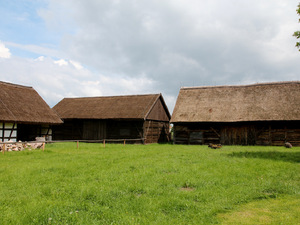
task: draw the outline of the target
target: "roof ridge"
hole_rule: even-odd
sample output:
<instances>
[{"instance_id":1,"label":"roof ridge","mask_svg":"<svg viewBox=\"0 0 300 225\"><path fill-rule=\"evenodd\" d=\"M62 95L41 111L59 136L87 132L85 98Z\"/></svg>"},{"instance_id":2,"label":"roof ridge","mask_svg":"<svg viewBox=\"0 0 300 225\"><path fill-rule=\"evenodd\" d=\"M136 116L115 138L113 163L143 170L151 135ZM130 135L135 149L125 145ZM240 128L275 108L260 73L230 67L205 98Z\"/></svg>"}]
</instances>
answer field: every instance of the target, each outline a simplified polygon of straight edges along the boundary
<instances>
[{"instance_id":1,"label":"roof ridge","mask_svg":"<svg viewBox=\"0 0 300 225\"><path fill-rule=\"evenodd\" d=\"M126 97L137 97L142 96L140 97L145 96L158 96L161 94L156 93L158 94L145 94L129 95L122 95L106 96L98 96L82 97L67 97L63 99L85 99L100 98L111 98Z\"/></svg>"},{"instance_id":2,"label":"roof ridge","mask_svg":"<svg viewBox=\"0 0 300 225\"><path fill-rule=\"evenodd\" d=\"M246 87L261 86L276 85L293 84L300 84L300 81L284 81L280 82L275 82L257 83L252 84L238 85L225 85L207 86L201 86L187 87L183 87L179 88L182 90L193 89L199 89L216 88L242 88Z\"/></svg>"},{"instance_id":3,"label":"roof ridge","mask_svg":"<svg viewBox=\"0 0 300 225\"><path fill-rule=\"evenodd\" d=\"M16 84L11 83L2 81L0 81L0 84L7 85L7 86L11 86L19 88L25 88L34 89L30 86L28 86Z\"/></svg>"}]
</instances>

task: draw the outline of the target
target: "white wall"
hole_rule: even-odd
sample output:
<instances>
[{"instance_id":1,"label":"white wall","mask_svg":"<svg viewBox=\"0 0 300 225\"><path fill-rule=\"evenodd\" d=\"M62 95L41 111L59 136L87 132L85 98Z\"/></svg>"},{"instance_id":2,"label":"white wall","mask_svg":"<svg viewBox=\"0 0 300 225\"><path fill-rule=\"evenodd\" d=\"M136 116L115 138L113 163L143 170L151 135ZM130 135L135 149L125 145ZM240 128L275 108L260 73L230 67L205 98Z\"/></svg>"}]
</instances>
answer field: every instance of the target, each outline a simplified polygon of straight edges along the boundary
<instances>
[{"instance_id":1,"label":"white wall","mask_svg":"<svg viewBox=\"0 0 300 225\"><path fill-rule=\"evenodd\" d=\"M13 141L17 141L17 124L14 125L14 123L5 123L1 122L0 125L0 141L7 141L9 140Z\"/></svg>"}]
</instances>

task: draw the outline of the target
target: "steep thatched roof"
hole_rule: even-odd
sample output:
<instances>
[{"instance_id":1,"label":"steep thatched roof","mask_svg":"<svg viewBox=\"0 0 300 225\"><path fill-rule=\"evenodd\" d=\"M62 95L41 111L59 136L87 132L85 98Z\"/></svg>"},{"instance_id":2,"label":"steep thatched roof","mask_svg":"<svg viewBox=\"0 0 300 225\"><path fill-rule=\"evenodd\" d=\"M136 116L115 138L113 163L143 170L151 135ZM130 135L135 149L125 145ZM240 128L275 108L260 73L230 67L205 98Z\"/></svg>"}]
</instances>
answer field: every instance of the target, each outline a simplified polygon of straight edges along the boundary
<instances>
[{"instance_id":1,"label":"steep thatched roof","mask_svg":"<svg viewBox=\"0 0 300 225\"><path fill-rule=\"evenodd\" d=\"M0 80L0 121L11 122L29 123L52 124L57 124L62 122L58 116L46 103L40 96L32 87L28 87L19 85L2 82Z\"/></svg>"},{"instance_id":2,"label":"steep thatched roof","mask_svg":"<svg viewBox=\"0 0 300 225\"><path fill-rule=\"evenodd\" d=\"M294 120L300 120L300 82L296 81L295 82L267 83L238 86L226 86L181 88L174 110L171 121L172 123L181 122L230 122L253 121Z\"/></svg>"},{"instance_id":3,"label":"steep thatched roof","mask_svg":"<svg viewBox=\"0 0 300 225\"><path fill-rule=\"evenodd\" d=\"M165 104L161 94L150 94L148 95L139 95L121 96L99 97L66 98L62 100L53 108L58 114L62 119L147 119L147 117L153 108L156 104L158 100L161 100L164 108L168 116L168 122L170 118L170 114Z\"/></svg>"}]
</instances>

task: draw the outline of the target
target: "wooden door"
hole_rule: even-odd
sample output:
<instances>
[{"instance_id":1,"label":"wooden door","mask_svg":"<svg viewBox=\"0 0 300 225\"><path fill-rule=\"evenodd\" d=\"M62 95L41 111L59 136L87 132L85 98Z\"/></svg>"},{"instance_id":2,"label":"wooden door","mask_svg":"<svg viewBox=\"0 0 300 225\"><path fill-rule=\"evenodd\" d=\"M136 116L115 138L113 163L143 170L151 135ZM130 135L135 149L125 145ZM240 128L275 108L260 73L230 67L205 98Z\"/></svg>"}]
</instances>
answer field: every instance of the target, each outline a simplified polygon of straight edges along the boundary
<instances>
[{"instance_id":1,"label":"wooden door","mask_svg":"<svg viewBox=\"0 0 300 225\"><path fill-rule=\"evenodd\" d=\"M86 140L102 140L102 139L106 138L106 121L102 120L85 120L83 124L83 139Z\"/></svg>"}]
</instances>

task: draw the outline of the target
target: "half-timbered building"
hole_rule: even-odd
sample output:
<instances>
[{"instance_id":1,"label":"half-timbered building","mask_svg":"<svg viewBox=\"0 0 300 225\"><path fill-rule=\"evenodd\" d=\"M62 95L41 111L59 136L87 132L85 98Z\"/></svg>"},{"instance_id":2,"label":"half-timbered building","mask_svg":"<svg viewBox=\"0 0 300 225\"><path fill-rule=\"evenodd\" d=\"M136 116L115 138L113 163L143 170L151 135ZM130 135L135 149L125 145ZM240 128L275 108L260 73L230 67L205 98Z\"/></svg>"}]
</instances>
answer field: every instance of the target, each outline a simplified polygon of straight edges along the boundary
<instances>
[{"instance_id":1,"label":"half-timbered building","mask_svg":"<svg viewBox=\"0 0 300 225\"><path fill-rule=\"evenodd\" d=\"M52 137L52 125L63 123L58 116L47 104L37 92L31 87L13 84L0 81L0 142L9 141L31 141L38 137L44 136L50 141Z\"/></svg>"}]
</instances>

